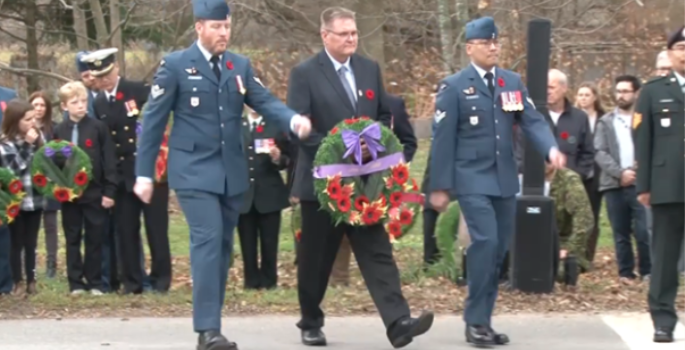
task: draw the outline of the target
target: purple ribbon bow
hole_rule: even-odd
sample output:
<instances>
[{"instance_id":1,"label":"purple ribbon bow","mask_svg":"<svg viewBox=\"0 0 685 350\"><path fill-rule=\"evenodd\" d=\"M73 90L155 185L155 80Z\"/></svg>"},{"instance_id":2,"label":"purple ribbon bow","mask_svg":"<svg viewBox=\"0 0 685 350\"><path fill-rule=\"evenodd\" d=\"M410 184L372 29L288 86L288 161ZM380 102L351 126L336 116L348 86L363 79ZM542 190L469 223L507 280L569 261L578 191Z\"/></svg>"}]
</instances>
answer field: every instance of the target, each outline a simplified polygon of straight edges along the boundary
<instances>
[{"instance_id":1,"label":"purple ribbon bow","mask_svg":"<svg viewBox=\"0 0 685 350\"><path fill-rule=\"evenodd\" d=\"M356 161L358 165L362 165L362 153L361 140L364 140L371 155L374 160L377 158L378 153L386 150L380 143L381 135L381 129L378 123L373 123L365 128L359 133L353 130L342 130L342 138L346 148L346 151L342 158L346 158L353 153Z\"/></svg>"}]
</instances>

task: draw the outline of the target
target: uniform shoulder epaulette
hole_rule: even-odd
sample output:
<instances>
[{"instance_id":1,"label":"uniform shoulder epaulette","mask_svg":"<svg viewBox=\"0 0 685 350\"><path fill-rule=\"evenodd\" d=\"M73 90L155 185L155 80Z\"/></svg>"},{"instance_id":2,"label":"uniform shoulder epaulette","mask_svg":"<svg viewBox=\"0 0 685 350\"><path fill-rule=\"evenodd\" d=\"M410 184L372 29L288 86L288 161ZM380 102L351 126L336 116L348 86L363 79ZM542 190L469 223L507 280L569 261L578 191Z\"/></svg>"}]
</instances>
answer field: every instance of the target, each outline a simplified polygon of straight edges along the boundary
<instances>
[{"instance_id":1,"label":"uniform shoulder epaulette","mask_svg":"<svg viewBox=\"0 0 685 350\"><path fill-rule=\"evenodd\" d=\"M655 76L650 78L643 84L646 85L651 84L655 82L661 81L667 78L669 76Z\"/></svg>"}]
</instances>

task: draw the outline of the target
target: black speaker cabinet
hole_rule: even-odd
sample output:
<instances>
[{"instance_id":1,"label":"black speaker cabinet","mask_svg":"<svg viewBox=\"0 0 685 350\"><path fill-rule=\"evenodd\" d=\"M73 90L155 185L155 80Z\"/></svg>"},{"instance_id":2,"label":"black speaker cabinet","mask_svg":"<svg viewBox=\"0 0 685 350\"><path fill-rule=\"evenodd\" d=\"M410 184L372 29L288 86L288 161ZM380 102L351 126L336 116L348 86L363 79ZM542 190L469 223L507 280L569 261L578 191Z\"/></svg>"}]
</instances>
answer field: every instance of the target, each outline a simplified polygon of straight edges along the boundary
<instances>
[{"instance_id":1,"label":"black speaker cabinet","mask_svg":"<svg viewBox=\"0 0 685 350\"><path fill-rule=\"evenodd\" d=\"M553 292L554 287L554 273L553 269L555 249L554 242L555 227L554 203L552 199L544 196L528 195L522 195L517 198L516 230L510 246L510 260L511 268L510 272L511 286L515 289L523 292L540 294Z\"/></svg>"}]
</instances>

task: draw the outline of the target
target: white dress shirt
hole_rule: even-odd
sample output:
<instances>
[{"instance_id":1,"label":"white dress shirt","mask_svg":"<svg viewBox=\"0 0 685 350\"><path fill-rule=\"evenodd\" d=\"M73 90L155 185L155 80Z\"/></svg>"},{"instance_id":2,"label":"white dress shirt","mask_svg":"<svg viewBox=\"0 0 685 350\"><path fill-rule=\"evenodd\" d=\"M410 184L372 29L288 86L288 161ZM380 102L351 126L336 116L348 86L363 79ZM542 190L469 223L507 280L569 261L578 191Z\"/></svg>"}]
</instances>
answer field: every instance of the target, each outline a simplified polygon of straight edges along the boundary
<instances>
[{"instance_id":1,"label":"white dress shirt","mask_svg":"<svg viewBox=\"0 0 685 350\"><path fill-rule=\"evenodd\" d=\"M354 77L354 73L350 64L350 57L347 58L346 62L342 63L333 58L327 50L325 50L329 58L332 62L336 71L336 75L341 67L345 67L346 69L344 76L348 83L352 91L353 96L356 102L357 98L357 93L356 82Z\"/></svg>"}]
</instances>

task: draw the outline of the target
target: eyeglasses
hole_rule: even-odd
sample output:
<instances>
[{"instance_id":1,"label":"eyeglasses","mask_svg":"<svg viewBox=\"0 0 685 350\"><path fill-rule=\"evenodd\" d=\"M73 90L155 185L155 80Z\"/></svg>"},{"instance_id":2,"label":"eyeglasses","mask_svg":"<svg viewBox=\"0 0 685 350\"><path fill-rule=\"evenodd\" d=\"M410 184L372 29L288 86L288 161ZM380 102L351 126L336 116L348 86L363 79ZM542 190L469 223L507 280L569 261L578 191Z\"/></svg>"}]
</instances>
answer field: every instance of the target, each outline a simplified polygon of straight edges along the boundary
<instances>
[{"instance_id":1,"label":"eyeglasses","mask_svg":"<svg viewBox=\"0 0 685 350\"><path fill-rule=\"evenodd\" d=\"M685 51L685 44L681 44L673 46L670 50L675 51Z\"/></svg>"},{"instance_id":2,"label":"eyeglasses","mask_svg":"<svg viewBox=\"0 0 685 350\"><path fill-rule=\"evenodd\" d=\"M326 30L330 33L342 38L354 38L358 37L358 33L357 31L341 32L335 32L330 30Z\"/></svg>"}]
</instances>

